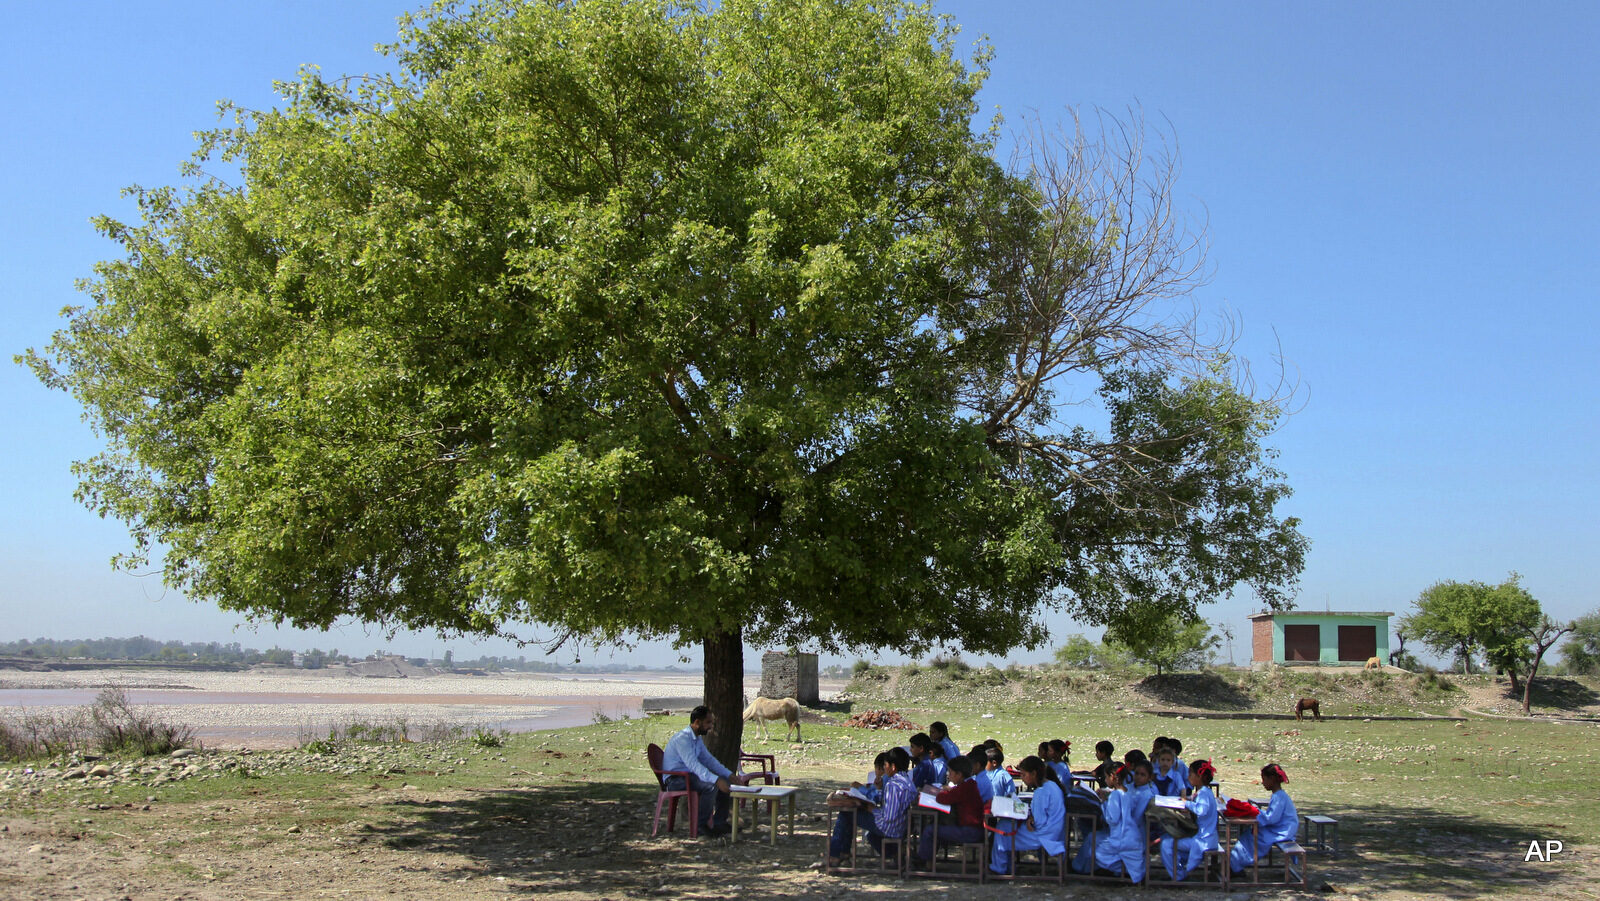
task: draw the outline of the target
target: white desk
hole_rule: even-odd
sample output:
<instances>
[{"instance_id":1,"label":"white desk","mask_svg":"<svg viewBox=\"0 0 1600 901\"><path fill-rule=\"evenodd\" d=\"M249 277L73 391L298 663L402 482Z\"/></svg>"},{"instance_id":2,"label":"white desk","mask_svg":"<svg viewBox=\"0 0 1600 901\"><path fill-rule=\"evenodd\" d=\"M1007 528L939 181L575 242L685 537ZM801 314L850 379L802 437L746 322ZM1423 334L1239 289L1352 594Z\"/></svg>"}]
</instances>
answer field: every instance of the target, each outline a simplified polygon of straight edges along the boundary
<instances>
[{"instance_id":1,"label":"white desk","mask_svg":"<svg viewBox=\"0 0 1600 901\"><path fill-rule=\"evenodd\" d=\"M731 792L734 805L731 840L736 842L739 838L740 820L738 805L744 801L758 802L767 801L770 822L770 843L775 846L778 832L778 802L787 799L787 819L789 836L794 836L795 798L798 788L794 786L769 785L759 787L759 791Z\"/></svg>"}]
</instances>

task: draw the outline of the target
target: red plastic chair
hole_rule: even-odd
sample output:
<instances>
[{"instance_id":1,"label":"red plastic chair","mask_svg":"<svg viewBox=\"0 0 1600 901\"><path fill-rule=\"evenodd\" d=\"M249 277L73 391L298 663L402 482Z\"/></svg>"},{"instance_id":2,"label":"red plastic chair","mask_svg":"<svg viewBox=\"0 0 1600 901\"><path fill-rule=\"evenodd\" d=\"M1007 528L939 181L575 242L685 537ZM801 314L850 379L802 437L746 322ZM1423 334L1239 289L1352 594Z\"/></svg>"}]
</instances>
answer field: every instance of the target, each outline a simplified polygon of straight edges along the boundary
<instances>
[{"instance_id":1,"label":"red plastic chair","mask_svg":"<svg viewBox=\"0 0 1600 901\"><path fill-rule=\"evenodd\" d=\"M741 751L739 757L739 771L748 777L749 783L759 780L768 785L780 785L781 781L776 766L775 755L767 754L756 754ZM752 772L745 772L744 765L747 761L759 765L759 769Z\"/></svg>"},{"instance_id":2,"label":"red plastic chair","mask_svg":"<svg viewBox=\"0 0 1600 901\"><path fill-rule=\"evenodd\" d=\"M691 774L686 771L664 771L664 750L652 742L647 748L648 763L656 777L658 793L652 830L652 837L658 833L663 804L667 805L668 832L675 829L675 817L679 798L685 798L689 825L689 834L691 838L698 836L698 793L691 790ZM686 788L679 790L669 790L665 788L665 777L677 775L684 778Z\"/></svg>"}]
</instances>

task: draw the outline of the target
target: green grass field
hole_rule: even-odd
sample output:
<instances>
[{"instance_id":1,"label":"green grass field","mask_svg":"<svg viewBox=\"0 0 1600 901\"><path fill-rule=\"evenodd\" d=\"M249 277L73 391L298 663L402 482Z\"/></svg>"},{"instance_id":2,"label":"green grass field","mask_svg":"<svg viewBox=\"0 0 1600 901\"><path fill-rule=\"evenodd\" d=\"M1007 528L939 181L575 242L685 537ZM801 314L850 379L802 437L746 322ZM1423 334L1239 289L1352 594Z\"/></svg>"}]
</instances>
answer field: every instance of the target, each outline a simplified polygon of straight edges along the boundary
<instances>
[{"instance_id":1,"label":"green grass field","mask_svg":"<svg viewBox=\"0 0 1600 901\"><path fill-rule=\"evenodd\" d=\"M863 775L875 753L910 734L843 728L841 709L804 725L804 743L764 742L747 730L745 748L776 753L786 783L802 787L798 834L777 844L688 839L684 832L649 836L655 791L642 754L647 742L665 744L683 717L650 718L514 736L501 748L480 748L465 740L370 749L344 744L335 754L257 753L248 766L167 784L105 787L86 779L34 795L11 778L0 799L0 897L217 897L443 897L662 898L839 897L860 892L895 895L959 892L980 898L1119 897L1133 890L1102 886L955 885L877 877L826 877L814 869L829 822L824 792ZM1595 848L1600 839L1600 726L1479 718L1467 722L1171 718L1104 704L1037 703L1015 698L999 705L922 707L900 703L895 708L921 725L942 718L962 746L995 736L1015 761L1047 737L1071 740L1074 764L1088 764L1095 740L1146 748L1158 733L1181 738L1188 760L1207 755L1217 762L1225 794L1257 797L1259 766L1278 761L1290 774L1289 790L1301 811L1338 817L1345 853L1310 860L1313 892L1391 899L1595 897ZM1555 839L1565 846L1552 862L1525 861L1530 842ZM1210 894L1192 889L1129 893L1142 899Z\"/></svg>"}]
</instances>

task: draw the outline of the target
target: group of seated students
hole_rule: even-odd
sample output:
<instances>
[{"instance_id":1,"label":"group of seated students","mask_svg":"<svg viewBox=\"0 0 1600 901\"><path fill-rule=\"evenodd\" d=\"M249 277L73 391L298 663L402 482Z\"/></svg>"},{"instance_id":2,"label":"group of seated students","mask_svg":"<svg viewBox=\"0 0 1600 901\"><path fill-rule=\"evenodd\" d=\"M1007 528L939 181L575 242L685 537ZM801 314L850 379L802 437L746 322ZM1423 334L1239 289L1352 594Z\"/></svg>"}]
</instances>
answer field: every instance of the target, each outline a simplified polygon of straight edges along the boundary
<instances>
[{"instance_id":1,"label":"group of seated students","mask_svg":"<svg viewBox=\"0 0 1600 901\"><path fill-rule=\"evenodd\" d=\"M838 815L829 844L828 865L835 868L848 852L855 822L875 850L881 850L883 840L906 837L910 811L924 792L951 809L936 828L925 833L912 853L915 865L924 866L933 857L935 837L942 844L982 842L985 820L994 799L1031 791L1027 819L1013 828L998 828L989 863L992 873L1010 874L1013 853L1036 849L1049 856L1064 855L1069 828L1074 831L1079 849L1069 866L1076 874L1144 881L1148 850L1155 844L1170 878L1180 882L1212 851L1218 850L1218 815L1228 802L1214 784L1216 770L1208 759L1185 764L1181 740L1158 736L1149 755L1138 749L1127 751L1119 762L1111 741L1097 742L1095 768L1075 771L1069 767L1070 742L1056 739L1039 743L1037 756L1025 756L1015 768L1025 788L1019 789L1006 766L1002 745L992 738L961 753L940 721L902 746L878 754L868 781L852 783L856 803L871 812L871 817ZM1258 812L1256 828L1236 842L1229 855L1232 872L1241 873L1278 842L1294 839L1300 817L1283 786L1289 778L1276 763L1261 768L1261 783L1271 796L1266 808ZM1158 829L1145 830L1145 812L1156 796L1176 797L1193 816L1197 832L1180 838Z\"/></svg>"}]
</instances>

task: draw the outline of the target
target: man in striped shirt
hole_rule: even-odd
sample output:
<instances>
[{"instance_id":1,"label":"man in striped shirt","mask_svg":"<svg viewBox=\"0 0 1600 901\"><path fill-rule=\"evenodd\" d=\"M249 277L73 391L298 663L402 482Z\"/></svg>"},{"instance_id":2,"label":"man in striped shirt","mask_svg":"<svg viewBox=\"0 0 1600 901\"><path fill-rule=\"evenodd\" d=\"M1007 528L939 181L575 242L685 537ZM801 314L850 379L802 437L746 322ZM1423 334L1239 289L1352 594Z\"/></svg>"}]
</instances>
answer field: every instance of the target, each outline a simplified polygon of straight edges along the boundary
<instances>
[{"instance_id":1,"label":"man in striped shirt","mask_svg":"<svg viewBox=\"0 0 1600 901\"><path fill-rule=\"evenodd\" d=\"M893 748L888 751L888 760L885 765L882 804L871 805L858 801L858 809L873 812L870 818L855 814L853 819L861 825L871 846L880 852L883 839L903 839L906 834L908 814L916 799L917 792L907 772L911 765L910 757L903 748ZM852 840L852 813L846 810L837 816L829 846L829 867L838 866L840 859L848 853Z\"/></svg>"}]
</instances>

